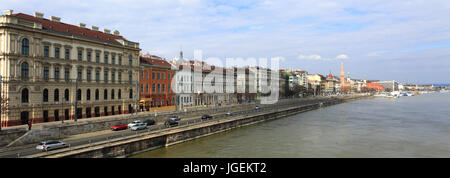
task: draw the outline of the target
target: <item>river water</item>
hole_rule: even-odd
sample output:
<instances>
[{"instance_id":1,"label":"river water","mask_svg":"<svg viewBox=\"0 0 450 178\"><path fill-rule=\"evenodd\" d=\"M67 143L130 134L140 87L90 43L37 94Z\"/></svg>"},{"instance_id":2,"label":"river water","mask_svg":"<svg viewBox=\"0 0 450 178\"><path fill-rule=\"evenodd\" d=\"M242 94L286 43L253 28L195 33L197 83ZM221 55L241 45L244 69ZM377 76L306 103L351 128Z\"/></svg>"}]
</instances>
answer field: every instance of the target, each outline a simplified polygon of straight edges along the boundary
<instances>
[{"instance_id":1,"label":"river water","mask_svg":"<svg viewBox=\"0 0 450 178\"><path fill-rule=\"evenodd\" d=\"M269 158L333 157L450 157L450 93L433 93L410 97L401 97L397 99L380 98L361 100L336 105L315 110L276 120L265 122L228 131L175 145L146 152L131 157L136 158L252 158L258 157Z\"/></svg>"}]
</instances>

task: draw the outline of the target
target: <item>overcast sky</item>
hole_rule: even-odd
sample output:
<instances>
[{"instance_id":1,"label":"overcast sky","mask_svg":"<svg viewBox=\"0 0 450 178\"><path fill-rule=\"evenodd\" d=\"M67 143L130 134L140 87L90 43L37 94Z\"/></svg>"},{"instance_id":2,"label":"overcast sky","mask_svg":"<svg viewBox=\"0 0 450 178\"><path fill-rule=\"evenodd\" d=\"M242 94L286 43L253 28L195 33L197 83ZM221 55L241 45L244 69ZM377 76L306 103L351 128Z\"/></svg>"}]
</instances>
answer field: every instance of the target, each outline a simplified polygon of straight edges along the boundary
<instances>
[{"instance_id":1,"label":"overcast sky","mask_svg":"<svg viewBox=\"0 0 450 178\"><path fill-rule=\"evenodd\" d=\"M339 76L341 62L344 63L345 73L350 72L351 78L390 80L420 83L450 83L450 0L416 0L412 1L396 0L351 1L347 0L317 0L305 1L301 0L247 1L221 0L212 1L196 0L182 0L178 1L164 0L146 1L124 0L55 1L1 0L0 10L13 9L15 13L19 12L31 14L36 11L44 13L44 17L56 16L61 17L62 22L77 25L80 21L89 27L93 25L112 30L117 30L128 40L139 42L142 51L170 59L178 57L181 45L186 58L193 58L195 49L203 50L203 58L216 57L221 59L242 57L267 58L280 56L285 58L279 67L284 68L304 69L311 73L318 73L326 75L330 72Z\"/></svg>"}]
</instances>

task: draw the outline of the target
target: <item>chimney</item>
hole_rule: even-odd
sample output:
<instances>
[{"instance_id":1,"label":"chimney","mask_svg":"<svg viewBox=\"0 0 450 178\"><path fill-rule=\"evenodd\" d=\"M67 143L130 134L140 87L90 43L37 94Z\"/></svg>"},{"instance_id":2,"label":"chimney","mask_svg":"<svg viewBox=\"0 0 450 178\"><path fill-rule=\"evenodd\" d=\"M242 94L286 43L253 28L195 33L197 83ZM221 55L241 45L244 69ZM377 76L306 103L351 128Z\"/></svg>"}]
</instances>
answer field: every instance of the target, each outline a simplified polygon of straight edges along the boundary
<instances>
[{"instance_id":1,"label":"chimney","mask_svg":"<svg viewBox=\"0 0 450 178\"><path fill-rule=\"evenodd\" d=\"M53 16L50 16L50 20L54 22L60 22L61 18Z\"/></svg>"},{"instance_id":2,"label":"chimney","mask_svg":"<svg viewBox=\"0 0 450 178\"><path fill-rule=\"evenodd\" d=\"M110 34L111 31L109 29L105 29L102 31L106 34Z\"/></svg>"},{"instance_id":3,"label":"chimney","mask_svg":"<svg viewBox=\"0 0 450 178\"><path fill-rule=\"evenodd\" d=\"M116 36L120 36L120 32L116 30L112 33Z\"/></svg>"},{"instance_id":4,"label":"chimney","mask_svg":"<svg viewBox=\"0 0 450 178\"><path fill-rule=\"evenodd\" d=\"M99 31L99 27L95 26L91 26L91 30L98 31Z\"/></svg>"},{"instance_id":5,"label":"chimney","mask_svg":"<svg viewBox=\"0 0 450 178\"><path fill-rule=\"evenodd\" d=\"M34 17L38 18L43 19L44 15L43 13L38 12L34 12Z\"/></svg>"},{"instance_id":6,"label":"chimney","mask_svg":"<svg viewBox=\"0 0 450 178\"><path fill-rule=\"evenodd\" d=\"M3 13L3 15L12 15L13 11L14 10L4 10Z\"/></svg>"},{"instance_id":7,"label":"chimney","mask_svg":"<svg viewBox=\"0 0 450 178\"><path fill-rule=\"evenodd\" d=\"M79 27L84 28L86 28L86 24L82 23L79 23Z\"/></svg>"}]
</instances>

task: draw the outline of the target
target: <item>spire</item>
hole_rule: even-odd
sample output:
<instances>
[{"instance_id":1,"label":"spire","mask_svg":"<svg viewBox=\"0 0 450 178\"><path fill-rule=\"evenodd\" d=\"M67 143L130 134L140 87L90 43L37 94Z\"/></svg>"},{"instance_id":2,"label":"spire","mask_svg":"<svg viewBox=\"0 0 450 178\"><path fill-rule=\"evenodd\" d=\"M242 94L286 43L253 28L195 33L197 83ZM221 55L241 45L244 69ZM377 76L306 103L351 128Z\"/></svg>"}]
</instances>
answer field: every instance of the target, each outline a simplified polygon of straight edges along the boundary
<instances>
[{"instance_id":1,"label":"spire","mask_svg":"<svg viewBox=\"0 0 450 178\"><path fill-rule=\"evenodd\" d=\"M180 44L180 59L183 60L183 55L182 46Z\"/></svg>"}]
</instances>

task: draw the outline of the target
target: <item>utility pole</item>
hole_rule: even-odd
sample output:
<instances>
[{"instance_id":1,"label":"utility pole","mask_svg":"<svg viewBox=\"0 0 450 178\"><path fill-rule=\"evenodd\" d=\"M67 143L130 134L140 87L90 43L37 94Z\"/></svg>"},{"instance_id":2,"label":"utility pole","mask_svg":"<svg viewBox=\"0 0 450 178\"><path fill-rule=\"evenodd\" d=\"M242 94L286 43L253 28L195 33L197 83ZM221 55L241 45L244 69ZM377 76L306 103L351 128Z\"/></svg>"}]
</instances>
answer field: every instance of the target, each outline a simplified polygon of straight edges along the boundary
<instances>
[{"instance_id":1,"label":"utility pole","mask_svg":"<svg viewBox=\"0 0 450 178\"><path fill-rule=\"evenodd\" d=\"M76 79L75 94L75 102L74 100L75 104L74 103L75 107L75 116L74 121L77 122L77 117L78 113L77 110L78 112L77 105L78 91L78 76Z\"/></svg>"}]
</instances>

